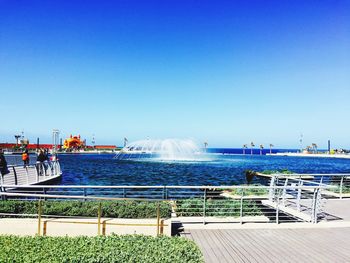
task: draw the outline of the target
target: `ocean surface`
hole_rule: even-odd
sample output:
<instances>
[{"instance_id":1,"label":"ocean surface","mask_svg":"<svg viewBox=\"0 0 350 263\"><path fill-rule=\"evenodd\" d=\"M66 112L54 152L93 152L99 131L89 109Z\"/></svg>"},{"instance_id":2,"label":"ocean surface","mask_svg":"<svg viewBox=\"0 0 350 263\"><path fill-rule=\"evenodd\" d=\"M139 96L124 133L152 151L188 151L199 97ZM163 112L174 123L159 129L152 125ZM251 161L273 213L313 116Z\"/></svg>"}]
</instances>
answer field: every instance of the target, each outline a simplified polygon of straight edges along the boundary
<instances>
[{"instance_id":1,"label":"ocean surface","mask_svg":"<svg viewBox=\"0 0 350 263\"><path fill-rule=\"evenodd\" d=\"M81 154L59 155L60 163L63 171L63 175L60 183L64 185L234 185L246 183L244 171L249 170L261 171L266 170L277 170L286 169L300 173L350 173L350 159L342 159L302 157L269 156L256 154L250 155L249 148L246 155L242 155L242 149L210 149L209 157L204 161L177 161L173 162L145 160L141 161L119 161L113 158L114 154ZM258 149L255 153L259 153Z\"/></svg>"}]
</instances>

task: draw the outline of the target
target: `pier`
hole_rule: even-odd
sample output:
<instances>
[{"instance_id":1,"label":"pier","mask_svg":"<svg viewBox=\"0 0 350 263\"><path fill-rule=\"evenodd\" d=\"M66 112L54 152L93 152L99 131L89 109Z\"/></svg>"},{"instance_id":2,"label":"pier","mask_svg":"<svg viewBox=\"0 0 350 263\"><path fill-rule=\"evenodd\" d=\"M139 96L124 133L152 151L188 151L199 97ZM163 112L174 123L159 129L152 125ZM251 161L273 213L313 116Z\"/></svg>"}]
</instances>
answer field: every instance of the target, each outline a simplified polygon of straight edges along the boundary
<instances>
[{"instance_id":1,"label":"pier","mask_svg":"<svg viewBox=\"0 0 350 263\"><path fill-rule=\"evenodd\" d=\"M8 166L10 173L4 175L0 175L0 186L3 187L3 185L24 186L48 183L61 177L62 174L59 162L58 161L49 162L33 165L25 166L27 167L21 166L13 166L15 165Z\"/></svg>"}]
</instances>

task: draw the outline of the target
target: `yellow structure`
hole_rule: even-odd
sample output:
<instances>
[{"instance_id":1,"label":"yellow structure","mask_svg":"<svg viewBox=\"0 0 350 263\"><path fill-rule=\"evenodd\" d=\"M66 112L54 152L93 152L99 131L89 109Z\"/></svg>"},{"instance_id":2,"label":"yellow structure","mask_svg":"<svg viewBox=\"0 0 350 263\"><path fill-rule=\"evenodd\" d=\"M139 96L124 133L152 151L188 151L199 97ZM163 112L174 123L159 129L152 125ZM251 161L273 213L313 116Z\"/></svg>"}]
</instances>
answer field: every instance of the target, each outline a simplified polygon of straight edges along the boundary
<instances>
[{"instance_id":1,"label":"yellow structure","mask_svg":"<svg viewBox=\"0 0 350 263\"><path fill-rule=\"evenodd\" d=\"M64 141L63 148L66 149L75 148L79 148L83 146L84 146L84 142L80 139L80 135L76 136L74 136L70 135L70 138L69 138Z\"/></svg>"}]
</instances>

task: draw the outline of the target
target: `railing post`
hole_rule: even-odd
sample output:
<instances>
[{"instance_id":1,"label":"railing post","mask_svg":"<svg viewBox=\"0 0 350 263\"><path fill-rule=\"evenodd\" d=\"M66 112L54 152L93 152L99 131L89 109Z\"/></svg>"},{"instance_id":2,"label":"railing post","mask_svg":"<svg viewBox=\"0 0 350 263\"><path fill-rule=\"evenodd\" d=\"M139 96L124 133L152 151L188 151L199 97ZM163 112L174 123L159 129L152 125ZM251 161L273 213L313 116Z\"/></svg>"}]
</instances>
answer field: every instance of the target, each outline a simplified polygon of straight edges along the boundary
<instances>
[{"instance_id":1,"label":"railing post","mask_svg":"<svg viewBox=\"0 0 350 263\"><path fill-rule=\"evenodd\" d=\"M286 178L285 180L284 189L283 187L282 201L282 205L285 206L285 202L287 191L286 191L288 183L288 178Z\"/></svg>"},{"instance_id":2,"label":"railing post","mask_svg":"<svg viewBox=\"0 0 350 263\"><path fill-rule=\"evenodd\" d=\"M102 235L105 236L106 234L106 220L104 220L102 224Z\"/></svg>"},{"instance_id":3,"label":"railing post","mask_svg":"<svg viewBox=\"0 0 350 263\"><path fill-rule=\"evenodd\" d=\"M279 203L280 201L279 196L279 192L277 196L276 209L276 224L279 224Z\"/></svg>"},{"instance_id":4,"label":"railing post","mask_svg":"<svg viewBox=\"0 0 350 263\"><path fill-rule=\"evenodd\" d=\"M166 186L163 186L163 200L166 200Z\"/></svg>"},{"instance_id":5,"label":"railing post","mask_svg":"<svg viewBox=\"0 0 350 263\"><path fill-rule=\"evenodd\" d=\"M5 187L2 185L4 185L3 176L0 172L0 177L1 185L0 192L5 193L6 191ZM1 199L2 201L7 200L7 196L5 195L1 195Z\"/></svg>"},{"instance_id":6,"label":"railing post","mask_svg":"<svg viewBox=\"0 0 350 263\"><path fill-rule=\"evenodd\" d=\"M38 228L37 235L40 236L41 234L41 225L42 209L42 202L40 199L38 202Z\"/></svg>"},{"instance_id":7,"label":"railing post","mask_svg":"<svg viewBox=\"0 0 350 263\"><path fill-rule=\"evenodd\" d=\"M18 179L16 171L14 166L11 168L13 168L15 183L16 186L18 183Z\"/></svg>"},{"instance_id":8,"label":"railing post","mask_svg":"<svg viewBox=\"0 0 350 263\"><path fill-rule=\"evenodd\" d=\"M26 171L27 185L29 185L29 179L28 166L25 167Z\"/></svg>"},{"instance_id":9,"label":"railing post","mask_svg":"<svg viewBox=\"0 0 350 263\"><path fill-rule=\"evenodd\" d=\"M344 176L341 176L340 187L340 199L342 199L343 188L343 184Z\"/></svg>"},{"instance_id":10,"label":"railing post","mask_svg":"<svg viewBox=\"0 0 350 263\"><path fill-rule=\"evenodd\" d=\"M159 236L160 232L160 206L158 202L157 204L156 212L157 216L157 236Z\"/></svg>"},{"instance_id":11,"label":"railing post","mask_svg":"<svg viewBox=\"0 0 350 263\"><path fill-rule=\"evenodd\" d=\"M46 198L46 187L45 189L44 186L42 191L44 196L44 201L48 200Z\"/></svg>"},{"instance_id":12,"label":"railing post","mask_svg":"<svg viewBox=\"0 0 350 263\"><path fill-rule=\"evenodd\" d=\"M240 206L240 224L243 224L243 203L244 189L242 189L241 199Z\"/></svg>"},{"instance_id":13,"label":"railing post","mask_svg":"<svg viewBox=\"0 0 350 263\"><path fill-rule=\"evenodd\" d=\"M315 223L316 211L316 205L317 207L316 203L317 189L318 188L314 188L312 203L311 219L311 223Z\"/></svg>"},{"instance_id":14,"label":"railing post","mask_svg":"<svg viewBox=\"0 0 350 263\"><path fill-rule=\"evenodd\" d=\"M3 186L3 179L1 173L0 176L1 184L0 191L1 193L5 192L5 190ZM4 201L6 196L1 194L1 200Z\"/></svg>"},{"instance_id":15,"label":"railing post","mask_svg":"<svg viewBox=\"0 0 350 263\"><path fill-rule=\"evenodd\" d=\"M47 221L44 221L43 224L43 236L46 236L47 230Z\"/></svg>"},{"instance_id":16,"label":"railing post","mask_svg":"<svg viewBox=\"0 0 350 263\"><path fill-rule=\"evenodd\" d=\"M36 182L38 183L40 181L38 167L39 166L35 165L36 177Z\"/></svg>"},{"instance_id":17,"label":"railing post","mask_svg":"<svg viewBox=\"0 0 350 263\"><path fill-rule=\"evenodd\" d=\"M126 190L127 189L123 188L123 198L126 198Z\"/></svg>"},{"instance_id":18,"label":"railing post","mask_svg":"<svg viewBox=\"0 0 350 263\"><path fill-rule=\"evenodd\" d=\"M203 206L203 222L204 226L206 224L205 222L206 208L206 200L207 190L205 187L204 191L204 195Z\"/></svg>"},{"instance_id":19,"label":"railing post","mask_svg":"<svg viewBox=\"0 0 350 263\"><path fill-rule=\"evenodd\" d=\"M84 197L88 196L87 195L87 189L85 188L84 187L83 192ZM88 199L84 198L84 202L85 201Z\"/></svg>"},{"instance_id":20,"label":"railing post","mask_svg":"<svg viewBox=\"0 0 350 263\"><path fill-rule=\"evenodd\" d=\"M101 202L99 202L98 211L98 235L102 234L101 233L101 220L102 210L102 206Z\"/></svg>"},{"instance_id":21,"label":"railing post","mask_svg":"<svg viewBox=\"0 0 350 263\"><path fill-rule=\"evenodd\" d=\"M303 186L303 182L300 178L298 186L297 201L296 199L297 203L297 211L300 212L301 204L300 206L301 194L302 189L300 188Z\"/></svg>"},{"instance_id":22,"label":"railing post","mask_svg":"<svg viewBox=\"0 0 350 263\"><path fill-rule=\"evenodd\" d=\"M274 198L274 189L275 191L274 187L275 185L276 175L273 175L271 178L270 182L269 195L269 201L272 202Z\"/></svg>"}]
</instances>

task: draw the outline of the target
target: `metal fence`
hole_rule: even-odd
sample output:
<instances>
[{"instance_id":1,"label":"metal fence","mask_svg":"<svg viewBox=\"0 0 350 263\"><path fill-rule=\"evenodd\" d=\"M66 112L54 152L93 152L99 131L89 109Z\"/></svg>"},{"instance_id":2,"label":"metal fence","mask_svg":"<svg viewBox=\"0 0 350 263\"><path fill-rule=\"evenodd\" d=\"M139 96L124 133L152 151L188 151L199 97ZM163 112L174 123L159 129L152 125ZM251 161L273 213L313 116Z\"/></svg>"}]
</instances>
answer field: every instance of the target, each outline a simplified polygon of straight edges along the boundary
<instances>
[{"instance_id":1,"label":"metal fence","mask_svg":"<svg viewBox=\"0 0 350 263\"><path fill-rule=\"evenodd\" d=\"M321 217L322 211L322 202L327 201L322 198L322 192L331 187L323 184L301 185L294 184L292 179L280 186L283 179L279 178L279 183L268 186L262 186L256 185L244 186L91 186L43 186L24 186L19 189L14 185L2 185L0 194L4 200L14 199L29 200L79 200L83 201L100 200L131 200L168 201L172 208L172 217L184 222L201 222L205 223L216 222L236 222L241 224L251 222L268 223L301 222L317 223Z\"/></svg>"},{"instance_id":2,"label":"metal fence","mask_svg":"<svg viewBox=\"0 0 350 263\"><path fill-rule=\"evenodd\" d=\"M39 162L33 165L23 166L16 166L8 165L9 173L4 175L0 174L0 187L3 185L13 185L17 187L20 185L28 185L40 183L60 177L62 173L61 170L60 165L58 161L47 161L43 162Z\"/></svg>"}]
</instances>

